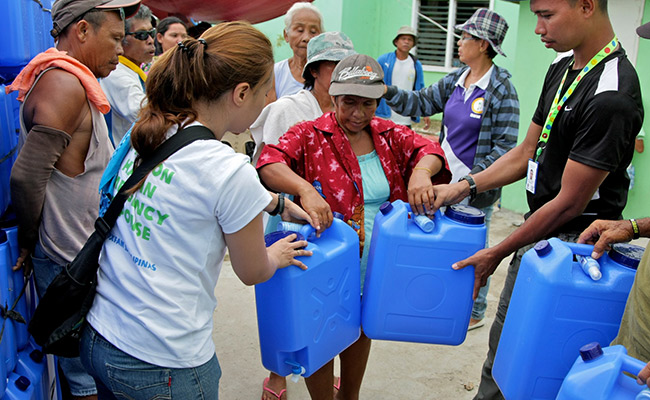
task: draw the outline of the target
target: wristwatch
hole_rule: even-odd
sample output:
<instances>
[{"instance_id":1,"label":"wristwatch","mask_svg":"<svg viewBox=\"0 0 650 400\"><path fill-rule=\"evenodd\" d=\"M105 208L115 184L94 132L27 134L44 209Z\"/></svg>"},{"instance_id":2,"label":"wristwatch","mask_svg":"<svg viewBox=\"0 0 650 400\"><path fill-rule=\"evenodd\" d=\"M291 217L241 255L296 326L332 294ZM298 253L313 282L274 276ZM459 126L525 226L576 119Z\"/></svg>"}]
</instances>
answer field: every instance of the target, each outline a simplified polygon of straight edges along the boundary
<instances>
[{"instance_id":1,"label":"wristwatch","mask_svg":"<svg viewBox=\"0 0 650 400\"><path fill-rule=\"evenodd\" d=\"M470 190L469 197L470 195L470 201L473 201L475 198L477 193L476 184L474 180L471 175L466 175L459 179L459 182L464 180L468 182Z\"/></svg>"},{"instance_id":2,"label":"wristwatch","mask_svg":"<svg viewBox=\"0 0 650 400\"><path fill-rule=\"evenodd\" d=\"M274 216L280 214L284 211L285 205L285 197L284 193L280 193L279 195L278 193L278 201L275 208L270 212L269 211L269 215Z\"/></svg>"}]
</instances>

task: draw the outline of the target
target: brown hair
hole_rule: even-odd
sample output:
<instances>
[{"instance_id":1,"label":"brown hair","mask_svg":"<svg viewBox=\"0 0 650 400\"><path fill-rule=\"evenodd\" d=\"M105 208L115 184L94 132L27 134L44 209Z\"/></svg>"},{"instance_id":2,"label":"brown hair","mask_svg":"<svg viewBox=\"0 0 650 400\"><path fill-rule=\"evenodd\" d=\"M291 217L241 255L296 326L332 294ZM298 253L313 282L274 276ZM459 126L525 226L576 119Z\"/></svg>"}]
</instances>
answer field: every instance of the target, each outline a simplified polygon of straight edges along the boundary
<instances>
[{"instance_id":1,"label":"brown hair","mask_svg":"<svg viewBox=\"0 0 650 400\"><path fill-rule=\"evenodd\" d=\"M177 46L165 53L154 63L146 82L146 104L142 109L132 131L131 144L141 158L147 158L166 138L166 132L174 125L186 125L196 120L195 100L215 101L221 96L241 83L246 82L254 88L266 78L273 65L273 57L271 44L267 37L247 22L238 21L219 24L205 31L199 40L192 38L186 39Z\"/></svg>"}]
</instances>

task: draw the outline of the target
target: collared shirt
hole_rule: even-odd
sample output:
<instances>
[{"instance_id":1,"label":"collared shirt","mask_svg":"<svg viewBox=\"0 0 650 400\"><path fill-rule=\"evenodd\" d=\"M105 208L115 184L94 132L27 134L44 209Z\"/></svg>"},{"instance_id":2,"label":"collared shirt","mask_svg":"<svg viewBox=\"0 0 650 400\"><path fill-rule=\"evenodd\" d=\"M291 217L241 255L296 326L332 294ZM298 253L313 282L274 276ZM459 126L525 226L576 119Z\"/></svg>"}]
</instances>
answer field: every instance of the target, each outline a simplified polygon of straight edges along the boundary
<instances>
[{"instance_id":1,"label":"collared shirt","mask_svg":"<svg viewBox=\"0 0 650 400\"><path fill-rule=\"evenodd\" d=\"M490 78L494 69L494 63L487 72L477 81L473 83L467 88L464 87L465 81L468 75L469 75L470 69L468 68L463 72L456 82L455 86L461 86L464 90L464 99L466 102L472 94L475 88L477 87L483 90L486 90L490 82Z\"/></svg>"}]
</instances>

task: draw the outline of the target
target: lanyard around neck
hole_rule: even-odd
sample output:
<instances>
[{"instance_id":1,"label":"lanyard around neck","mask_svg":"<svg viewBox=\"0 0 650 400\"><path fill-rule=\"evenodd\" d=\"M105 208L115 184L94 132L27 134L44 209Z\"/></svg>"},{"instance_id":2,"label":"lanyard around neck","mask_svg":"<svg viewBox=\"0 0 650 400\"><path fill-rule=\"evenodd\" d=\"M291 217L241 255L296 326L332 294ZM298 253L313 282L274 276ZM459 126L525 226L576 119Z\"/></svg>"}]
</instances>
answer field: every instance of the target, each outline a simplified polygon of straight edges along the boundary
<instances>
[{"instance_id":1,"label":"lanyard around neck","mask_svg":"<svg viewBox=\"0 0 650 400\"><path fill-rule=\"evenodd\" d=\"M617 37L614 37L610 42L593 57L579 73L568 88L564 96L561 96L562 89L568 74L569 70L573 64L573 61L565 72L556 94L550 110L543 127L542 132L538 141L535 157L535 162L539 158L547 144L550 132L557 115L566 101L571 95L582 78L612 52L617 47L618 43Z\"/></svg>"}]
</instances>

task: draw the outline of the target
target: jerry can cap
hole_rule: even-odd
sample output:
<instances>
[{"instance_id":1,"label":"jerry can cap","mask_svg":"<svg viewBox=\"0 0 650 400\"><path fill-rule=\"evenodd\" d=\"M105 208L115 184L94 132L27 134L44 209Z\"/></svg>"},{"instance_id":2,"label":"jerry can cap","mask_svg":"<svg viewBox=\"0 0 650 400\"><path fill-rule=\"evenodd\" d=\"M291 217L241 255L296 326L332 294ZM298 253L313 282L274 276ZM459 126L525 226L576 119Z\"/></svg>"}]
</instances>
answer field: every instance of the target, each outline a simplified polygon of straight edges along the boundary
<instances>
[{"instance_id":1,"label":"jerry can cap","mask_svg":"<svg viewBox=\"0 0 650 400\"><path fill-rule=\"evenodd\" d=\"M471 206L465 205L456 204L447 207L445 211L445 216L453 220L464 223L474 225L480 225L484 223L485 213L479 209Z\"/></svg>"},{"instance_id":2,"label":"jerry can cap","mask_svg":"<svg viewBox=\"0 0 650 400\"><path fill-rule=\"evenodd\" d=\"M592 342L581 347L579 351L581 356L582 360L586 362L594 360L598 358L604 354L602 348L598 342Z\"/></svg>"},{"instance_id":3,"label":"jerry can cap","mask_svg":"<svg viewBox=\"0 0 650 400\"><path fill-rule=\"evenodd\" d=\"M27 390L31 384L30 380L26 377L25 376L21 376L16 380L15 384L16 388L23 392Z\"/></svg>"},{"instance_id":4,"label":"jerry can cap","mask_svg":"<svg viewBox=\"0 0 650 400\"><path fill-rule=\"evenodd\" d=\"M266 247L270 246L279 240L288 236L295 233L297 236L295 241L305 240L304 236L299 232L287 231L276 231L265 235L264 238Z\"/></svg>"},{"instance_id":5,"label":"jerry can cap","mask_svg":"<svg viewBox=\"0 0 650 400\"><path fill-rule=\"evenodd\" d=\"M548 254L552 249L552 247L550 243L546 240L541 240L535 244L533 248L539 257L542 257Z\"/></svg>"},{"instance_id":6,"label":"jerry can cap","mask_svg":"<svg viewBox=\"0 0 650 400\"><path fill-rule=\"evenodd\" d=\"M380 206L379 211L384 215L388 214L393 208L393 206L390 201L386 201Z\"/></svg>"},{"instance_id":7,"label":"jerry can cap","mask_svg":"<svg viewBox=\"0 0 650 400\"><path fill-rule=\"evenodd\" d=\"M644 248L643 247L626 243L619 243L612 245L612 249L608 253L609 257L614 261L624 266L629 268L636 269L639 264L644 252Z\"/></svg>"},{"instance_id":8,"label":"jerry can cap","mask_svg":"<svg viewBox=\"0 0 650 400\"><path fill-rule=\"evenodd\" d=\"M33 351L29 353L29 356L31 360L37 363L41 363L42 362L44 357L44 353L41 351L37 349L34 349Z\"/></svg>"}]
</instances>

